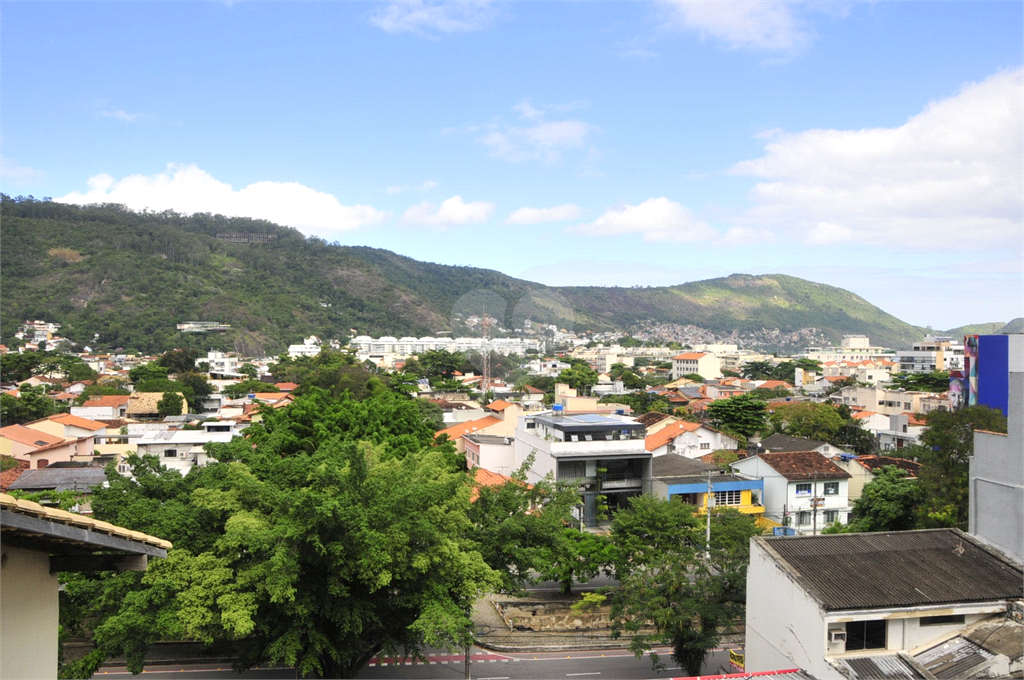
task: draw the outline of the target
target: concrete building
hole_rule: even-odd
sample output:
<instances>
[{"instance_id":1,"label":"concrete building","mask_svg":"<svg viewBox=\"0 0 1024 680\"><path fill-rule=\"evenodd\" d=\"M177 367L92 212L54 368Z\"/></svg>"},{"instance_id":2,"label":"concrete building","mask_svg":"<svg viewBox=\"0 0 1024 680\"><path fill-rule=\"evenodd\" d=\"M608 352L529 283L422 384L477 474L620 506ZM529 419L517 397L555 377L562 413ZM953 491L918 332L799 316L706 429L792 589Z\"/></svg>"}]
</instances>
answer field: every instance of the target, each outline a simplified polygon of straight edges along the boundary
<instances>
[{"instance_id":1,"label":"concrete building","mask_svg":"<svg viewBox=\"0 0 1024 680\"><path fill-rule=\"evenodd\" d=\"M745 670L754 672L798 667L819 680L895 678L958 678L1003 676L1020 667L1021 625L1009 613L1016 608L1019 617L1024 573L1019 565L956 528L931 530L794 537L756 537L751 540L751 559L747 577ZM1005 641L993 639L1000 629L1009 634Z\"/></svg>"},{"instance_id":2,"label":"concrete building","mask_svg":"<svg viewBox=\"0 0 1024 680\"><path fill-rule=\"evenodd\" d=\"M0 530L2 534L2 574L0 588L0 677L21 679L56 678L58 674L59 572L146 570L148 557L165 557L172 544L159 538L97 521L93 519L0 494Z\"/></svg>"},{"instance_id":3,"label":"concrete building","mask_svg":"<svg viewBox=\"0 0 1024 680\"><path fill-rule=\"evenodd\" d=\"M974 454L970 461L970 482L969 529L971 534L993 545L1020 561L1024 561L1024 335L1017 334L1008 336L1007 375L1007 434L978 431L974 432Z\"/></svg>"},{"instance_id":4,"label":"concrete building","mask_svg":"<svg viewBox=\"0 0 1024 680\"><path fill-rule=\"evenodd\" d=\"M686 375L693 374L698 374L705 380L717 379L722 377L720 360L713 354L702 352L688 352L672 357L673 367L672 377L674 381Z\"/></svg>"},{"instance_id":5,"label":"concrete building","mask_svg":"<svg viewBox=\"0 0 1024 680\"><path fill-rule=\"evenodd\" d=\"M502 475L509 475L516 471L514 441L513 437L474 432L461 436L465 450L466 462L469 469L481 468Z\"/></svg>"},{"instance_id":6,"label":"concrete building","mask_svg":"<svg viewBox=\"0 0 1024 680\"><path fill-rule=\"evenodd\" d=\"M881 359L893 359L894 350L870 345L870 339L862 335L848 335L843 338L839 347L809 347L805 349L803 357L819 362L840 361L859 361Z\"/></svg>"},{"instance_id":7,"label":"concrete building","mask_svg":"<svg viewBox=\"0 0 1024 680\"><path fill-rule=\"evenodd\" d=\"M926 373L936 371L947 371L962 370L964 366L964 345L946 336L936 336L928 335L921 341L913 344L913 349L897 351L894 359L900 372L909 373Z\"/></svg>"},{"instance_id":8,"label":"concrete building","mask_svg":"<svg viewBox=\"0 0 1024 680\"><path fill-rule=\"evenodd\" d=\"M849 406L854 410L869 410L888 415L896 415L904 412L919 413L926 413L926 406L930 400L935 398L934 393L909 391L897 389L889 389L877 386L858 386L844 387L829 397L833 404L844 404ZM945 404L941 400L932 404L933 409L936 404Z\"/></svg>"},{"instance_id":9,"label":"concrete building","mask_svg":"<svg viewBox=\"0 0 1024 680\"><path fill-rule=\"evenodd\" d=\"M521 417L515 433L515 465L520 467L532 453L534 460L528 474L528 481L537 482L551 472L556 481L570 482L578 486L583 502L579 519L587 526L596 526L617 510L627 506L629 498L641 494L651 480L651 455L644 447L644 426L625 416L590 414L565 415L558 406L552 411ZM606 508L600 506L599 502L606 504Z\"/></svg>"}]
</instances>

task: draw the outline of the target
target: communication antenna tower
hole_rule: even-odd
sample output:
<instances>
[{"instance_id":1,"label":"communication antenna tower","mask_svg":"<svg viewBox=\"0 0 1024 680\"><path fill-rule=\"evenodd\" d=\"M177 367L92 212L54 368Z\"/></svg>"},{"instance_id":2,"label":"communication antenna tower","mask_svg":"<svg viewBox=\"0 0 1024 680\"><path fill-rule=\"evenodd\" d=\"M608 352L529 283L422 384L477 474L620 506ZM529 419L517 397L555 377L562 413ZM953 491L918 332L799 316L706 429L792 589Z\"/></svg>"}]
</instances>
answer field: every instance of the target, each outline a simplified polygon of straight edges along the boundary
<instances>
[{"instance_id":1,"label":"communication antenna tower","mask_svg":"<svg viewBox=\"0 0 1024 680\"><path fill-rule=\"evenodd\" d=\"M489 389L491 368L490 359L490 347L489 338L490 322L486 312L486 304L484 303L482 310L482 318L481 322L483 333L482 353L483 357L481 391L485 398Z\"/></svg>"}]
</instances>

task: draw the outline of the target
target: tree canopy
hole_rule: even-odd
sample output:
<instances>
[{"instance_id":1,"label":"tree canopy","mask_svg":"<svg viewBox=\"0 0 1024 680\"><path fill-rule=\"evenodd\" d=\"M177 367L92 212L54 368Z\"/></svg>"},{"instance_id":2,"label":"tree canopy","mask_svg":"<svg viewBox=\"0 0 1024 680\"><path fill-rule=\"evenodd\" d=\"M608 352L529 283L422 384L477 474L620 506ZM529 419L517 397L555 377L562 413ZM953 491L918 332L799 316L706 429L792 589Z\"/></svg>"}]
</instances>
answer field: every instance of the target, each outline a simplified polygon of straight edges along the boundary
<instances>
[{"instance_id":1,"label":"tree canopy","mask_svg":"<svg viewBox=\"0 0 1024 680\"><path fill-rule=\"evenodd\" d=\"M612 537L616 551L616 568L621 587L612 594L613 631L630 635L630 649L639 656L659 643L668 643L672 649L671 657L691 676L699 675L707 653L719 643L721 629L728 629L741 612L746 593L746 566L749 559L749 539L760 532L753 519L733 510L712 510L711 544L705 542L704 518L698 515L697 509L678 500L663 500L648 496L633 498L631 507L617 513L612 525ZM656 667L661 663L656 654L651 655Z\"/></svg>"},{"instance_id":2,"label":"tree canopy","mask_svg":"<svg viewBox=\"0 0 1024 680\"><path fill-rule=\"evenodd\" d=\"M71 626L90 621L97 647L86 659L63 670L69 676L89 675L108 655L126 655L130 671L142 670L147 646L158 639L195 639L207 642L242 641L240 668L273 661L294 664L301 676L353 677L370 658L381 653L417 654L424 645L456 647L468 642L468 609L481 592L497 586L499 580L474 547L468 515L471 486L450 443L437 446L413 401L385 391L362 402L313 391L288 408L264 411L265 420L249 429L247 438L208 448L218 462L182 475L160 467L158 459L131 457L132 478L107 470L110 486L92 495L95 517L167 538L176 544L166 560L155 560L145 574L125 573L100 580L80 575L68 580L63 597L78 619Z\"/></svg>"},{"instance_id":3,"label":"tree canopy","mask_svg":"<svg viewBox=\"0 0 1024 680\"><path fill-rule=\"evenodd\" d=\"M730 398L717 400L708 405L706 411L708 419L717 424L721 430L748 438L766 427L768 419L767 403L757 399L747 394L741 394Z\"/></svg>"}]
</instances>

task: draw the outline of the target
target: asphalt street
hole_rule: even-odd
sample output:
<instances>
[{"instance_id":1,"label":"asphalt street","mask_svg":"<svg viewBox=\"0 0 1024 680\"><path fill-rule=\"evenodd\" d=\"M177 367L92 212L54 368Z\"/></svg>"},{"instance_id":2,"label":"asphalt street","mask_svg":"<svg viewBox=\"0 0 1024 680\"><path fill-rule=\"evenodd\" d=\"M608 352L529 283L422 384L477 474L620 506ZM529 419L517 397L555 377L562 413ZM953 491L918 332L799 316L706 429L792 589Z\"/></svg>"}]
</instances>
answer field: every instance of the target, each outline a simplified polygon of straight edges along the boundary
<instances>
[{"instance_id":1,"label":"asphalt street","mask_svg":"<svg viewBox=\"0 0 1024 680\"><path fill-rule=\"evenodd\" d=\"M474 647L472 651L471 675L478 680L591 680L665 678L681 677L686 674L671 662L666 648L657 650L668 667L662 672L653 671L649 657L638 659L626 650L604 650L551 653L501 654ZM440 652L431 654L424 660L376 659L359 674L359 678L442 679L458 679L464 677L463 655ZM238 675L226 664L197 664L146 668L145 678L163 678L179 680L185 678L248 678L271 679L296 678L294 669L285 667L254 669ZM722 650L710 654L701 675L729 673L728 651ZM132 676L122 667L104 667L94 677L112 679Z\"/></svg>"}]
</instances>

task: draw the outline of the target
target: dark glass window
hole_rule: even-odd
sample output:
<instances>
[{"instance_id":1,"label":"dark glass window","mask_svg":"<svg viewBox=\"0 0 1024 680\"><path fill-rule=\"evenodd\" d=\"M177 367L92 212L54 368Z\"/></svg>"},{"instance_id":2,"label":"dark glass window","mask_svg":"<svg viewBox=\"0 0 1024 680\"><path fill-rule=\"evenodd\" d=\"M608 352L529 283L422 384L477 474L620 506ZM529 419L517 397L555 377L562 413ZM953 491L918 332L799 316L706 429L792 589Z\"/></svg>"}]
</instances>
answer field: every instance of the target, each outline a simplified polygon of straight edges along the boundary
<instances>
[{"instance_id":1,"label":"dark glass window","mask_svg":"<svg viewBox=\"0 0 1024 680\"><path fill-rule=\"evenodd\" d=\"M883 620L870 620L866 621L847 622L846 626L847 634L846 651L865 649L884 649L886 645L886 637L887 623Z\"/></svg>"}]
</instances>

